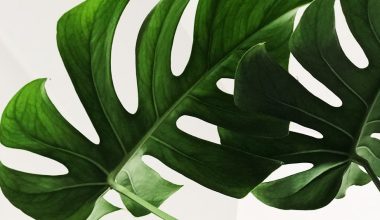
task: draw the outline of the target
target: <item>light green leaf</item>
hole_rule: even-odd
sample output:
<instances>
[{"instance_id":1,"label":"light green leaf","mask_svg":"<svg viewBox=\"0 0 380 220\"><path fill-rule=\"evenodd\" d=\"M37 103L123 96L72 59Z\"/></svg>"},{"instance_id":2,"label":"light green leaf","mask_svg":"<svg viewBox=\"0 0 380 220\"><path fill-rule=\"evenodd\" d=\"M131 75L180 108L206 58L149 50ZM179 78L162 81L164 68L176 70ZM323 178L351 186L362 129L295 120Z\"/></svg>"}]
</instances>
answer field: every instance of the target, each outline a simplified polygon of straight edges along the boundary
<instances>
[{"instance_id":1,"label":"light green leaf","mask_svg":"<svg viewBox=\"0 0 380 220\"><path fill-rule=\"evenodd\" d=\"M87 220L98 220L102 218L104 216L110 213L120 210L120 208L116 207L115 206L111 204L102 197L100 197L96 202L93 210L89 217L88 216Z\"/></svg>"}]
</instances>

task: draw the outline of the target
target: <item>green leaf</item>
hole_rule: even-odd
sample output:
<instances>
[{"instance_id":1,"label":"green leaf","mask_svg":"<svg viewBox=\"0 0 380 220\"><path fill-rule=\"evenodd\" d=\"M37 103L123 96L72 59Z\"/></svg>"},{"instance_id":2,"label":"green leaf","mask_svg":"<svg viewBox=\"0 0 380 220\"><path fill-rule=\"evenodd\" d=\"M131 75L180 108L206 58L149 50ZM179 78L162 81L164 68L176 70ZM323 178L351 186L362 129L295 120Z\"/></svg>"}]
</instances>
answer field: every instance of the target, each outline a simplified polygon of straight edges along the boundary
<instances>
[{"instance_id":1,"label":"green leaf","mask_svg":"<svg viewBox=\"0 0 380 220\"><path fill-rule=\"evenodd\" d=\"M241 57L251 46L263 41L268 42L268 51L285 67L289 56L287 45L292 29L295 10L308 0L199 0L195 23L194 40L190 60L181 76L173 76L170 66L172 44L177 25L189 0L161 0L146 19L140 31L136 48L136 62L139 98L139 107L135 114L128 113L122 106L114 90L111 73L111 53L113 36L119 19L128 2L127 0L87 0L64 15L59 21L57 38L59 50L76 91L100 138L100 144L94 144L88 140L62 117L49 99L45 91L43 79L36 80L25 86L9 103L3 114L0 129L0 140L6 146L30 151L53 159L65 165L69 171L68 175L51 176L23 173L0 165L0 185L4 193L11 202L27 214L37 219L85 219L90 215L98 198L109 188L119 191L127 208L137 217L152 212L163 218L172 219L172 217L155 208L181 187L162 179L160 175L143 163L141 156L150 154L175 170L211 189L230 196L240 198L248 193L274 170L280 166L281 162L230 146L211 143L183 132L176 127L176 120L183 115L190 115L239 133L243 132L269 136L284 136L288 123L271 117L243 112L234 105L233 97L218 90L216 83L220 78L233 78L236 66ZM272 130L274 124L278 129Z\"/></svg>"},{"instance_id":2,"label":"green leaf","mask_svg":"<svg viewBox=\"0 0 380 220\"><path fill-rule=\"evenodd\" d=\"M379 39L380 23L377 13L380 9L380 2L376 0L367 0L363 1L349 0L341 1L342 7L351 31L363 49L369 60L369 67L361 69L352 64L345 55L339 43L335 28L334 13L334 0L316 0L308 7L290 41L290 50L299 62L316 78L340 98L344 104L339 107L333 107L313 95L269 56L264 44L258 45L250 50L242 60L238 68L236 79L235 101L239 107L248 111L255 111L270 115L286 121L293 121L322 133L323 138L319 139L291 132L283 138L261 140L223 131L224 143L232 142L239 138L246 138L244 145L252 145L249 149L257 154L290 163L299 163L306 162L313 163L314 167L306 171L278 180L259 185L253 192L260 200L269 205L284 209L315 209L325 206L335 197L342 197L350 185L364 185L370 181L369 176L358 168L357 164L363 166L378 188L380 183L375 173L379 174L380 142L370 135L380 131L380 109L379 88L380 78L378 61L380 57L380 43Z\"/></svg>"},{"instance_id":3,"label":"green leaf","mask_svg":"<svg viewBox=\"0 0 380 220\"><path fill-rule=\"evenodd\" d=\"M120 208L116 207L108 202L102 197L100 197L96 202L93 210L89 217L88 216L87 220L97 220L101 219L104 216L110 213L120 210Z\"/></svg>"}]
</instances>

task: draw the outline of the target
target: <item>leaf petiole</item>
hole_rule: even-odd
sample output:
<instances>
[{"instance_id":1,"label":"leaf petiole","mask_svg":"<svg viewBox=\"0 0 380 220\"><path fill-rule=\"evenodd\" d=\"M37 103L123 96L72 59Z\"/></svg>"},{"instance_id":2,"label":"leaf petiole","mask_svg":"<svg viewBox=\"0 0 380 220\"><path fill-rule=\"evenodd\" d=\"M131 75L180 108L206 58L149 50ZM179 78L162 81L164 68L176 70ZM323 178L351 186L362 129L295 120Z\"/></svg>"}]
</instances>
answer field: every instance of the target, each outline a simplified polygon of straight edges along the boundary
<instances>
[{"instance_id":1,"label":"leaf petiole","mask_svg":"<svg viewBox=\"0 0 380 220\"><path fill-rule=\"evenodd\" d=\"M380 192L380 181L379 179L367 160L360 156L356 154L353 157L353 161L364 168L369 176L370 176L375 185Z\"/></svg>"},{"instance_id":2,"label":"leaf petiole","mask_svg":"<svg viewBox=\"0 0 380 220\"><path fill-rule=\"evenodd\" d=\"M167 220L177 220L174 217L166 213L159 209L155 206L141 198L129 190L125 187L117 183L113 178L109 178L108 181L110 187L118 192L123 195L126 196L150 211L151 212L162 219Z\"/></svg>"}]
</instances>

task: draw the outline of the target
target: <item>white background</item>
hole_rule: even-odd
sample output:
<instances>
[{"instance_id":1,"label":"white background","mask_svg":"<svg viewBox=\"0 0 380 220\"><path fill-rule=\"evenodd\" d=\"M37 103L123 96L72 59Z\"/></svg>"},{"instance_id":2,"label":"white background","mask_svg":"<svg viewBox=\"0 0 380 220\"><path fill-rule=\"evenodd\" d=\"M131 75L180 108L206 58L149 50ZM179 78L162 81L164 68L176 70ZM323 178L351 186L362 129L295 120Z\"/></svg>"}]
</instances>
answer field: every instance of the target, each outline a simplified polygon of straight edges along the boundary
<instances>
[{"instance_id":1,"label":"white background","mask_svg":"<svg viewBox=\"0 0 380 220\"><path fill-rule=\"evenodd\" d=\"M50 97L64 116L68 120L91 140L97 142L98 138L75 93L64 68L57 49L55 39L56 22L61 15L81 1L77 0L0 0L0 113L13 95L25 84L35 78L48 77L47 89ZM165 178L176 183L185 185L182 189L164 203L161 208L180 219L191 220L229 220L274 219L293 220L332 219L336 218L349 220L360 219L377 219L376 215L380 196L372 183L362 187L352 187L344 200L336 200L323 209L312 211L289 211L279 210L266 206L258 201L251 195L241 200L236 200L211 191L180 175L166 167L154 158L145 157L144 161L159 172ZM122 18L115 37L112 67L116 90L123 104L127 110L133 112L137 107L134 61L134 45L139 27L145 16L158 0L131 0ZM0 146L0 159L3 163L12 168L33 173L57 175L63 174L67 171L65 167L58 163L49 159L23 151L11 150ZM186 63L191 48L193 19L197 1L191 0L190 4L186 10L176 35L172 58L174 73L180 73ZM364 68L368 63L366 57L349 32L338 3L336 9L338 34L344 50L353 63ZM338 106L342 104L336 96L307 73L295 60L291 59L290 72L317 96L334 106ZM219 141L215 126L207 124L193 118L183 117L178 121L178 125L181 129L205 139L215 142ZM0 219L24 220L31 219L9 203L4 196L0 193ZM271 180L304 170L311 166L307 164L284 166L269 177ZM108 215L102 219L134 219L126 210ZM318 136L318 132L307 129L292 123L292 130ZM231 81L221 81L218 85L222 90L229 92L233 90ZM116 193L112 192L106 196L113 203L121 207L121 203ZM157 219L150 215L140 219Z\"/></svg>"}]
</instances>

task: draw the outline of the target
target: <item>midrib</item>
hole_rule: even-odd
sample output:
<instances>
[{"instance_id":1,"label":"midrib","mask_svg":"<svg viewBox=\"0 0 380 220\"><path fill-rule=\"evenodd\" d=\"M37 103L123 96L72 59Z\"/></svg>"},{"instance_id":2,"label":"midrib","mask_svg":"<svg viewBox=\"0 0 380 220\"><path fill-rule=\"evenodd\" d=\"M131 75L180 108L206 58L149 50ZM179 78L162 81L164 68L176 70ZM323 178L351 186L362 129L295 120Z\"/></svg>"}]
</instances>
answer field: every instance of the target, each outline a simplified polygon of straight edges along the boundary
<instances>
[{"instance_id":1,"label":"midrib","mask_svg":"<svg viewBox=\"0 0 380 220\"><path fill-rule=\"evenodd\" d=\"M138 151L159 127L166 119L187 97L204 79L217 70L220 65L233 55L234 52L252 38L252 36L274 23L279 19L286 16L294 10L293 9L283 14L272 21L264 25L250 34L243 40L234 47L223 57L216 63L204 74L176 101L153 125L147 132L140 140L130 152L129 154L126 154L122 161L111 173L112 178L115 179L118 174L121 170L127 163L130 159L134 157Z\"/></svg>"},{"instance_id":2,"label":"midrib","mask_svg":"<svg viewBox=\"0 0 380 220\"><path fill-rule=\"evenodd\" d=\"M145 143L152 135L157 129L177 107L178 106L184 101L187 97L202 81L205 78L214 71L216 70L220 63L222 63L227 59L229 58L231 54L234 50L231 52L220 61L216 64L208 71L199 78L178 100L160 117L134 147L130 153L125 156L125 157L116 169L112 172L114 174L112 175L117 175L129 160L129 159L133 157L137 152Z\"/></svg>"}]
</instances>

